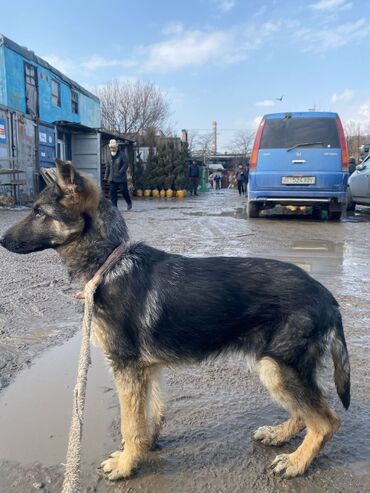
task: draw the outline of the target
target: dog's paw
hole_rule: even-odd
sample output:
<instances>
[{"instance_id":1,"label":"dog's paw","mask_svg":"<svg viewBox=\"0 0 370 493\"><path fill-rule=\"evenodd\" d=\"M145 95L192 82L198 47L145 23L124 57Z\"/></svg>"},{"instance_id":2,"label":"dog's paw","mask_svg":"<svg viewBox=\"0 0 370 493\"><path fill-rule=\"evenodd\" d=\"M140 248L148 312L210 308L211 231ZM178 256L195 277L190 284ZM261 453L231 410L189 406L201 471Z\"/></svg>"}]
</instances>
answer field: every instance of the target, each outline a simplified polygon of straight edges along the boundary
<instances>
[{"instance_id":1,"label":"dog's paw","mask_svg":"<svg viewBox=\"0 0 370 493\"><path fill-rule=\"evenodd\" d=\"M285 440L282 440L277 431L275 427L271 426L262 426L255 431L252 438L256 441L259 441L265 445L279 446L285 442Z\"/></svg>"},{"instance_id":2,"label":"dog's paw","mask_svg":"<svg viewBox=\"0 0 370 493\"><path fill-rule=\"evenodd\" d=\"M133 463L124 451L116 451L111 454L109 458L102 462L100 466L104 472L107 476L109 480L113 481L130 477L134 471L134 467Z\"/></svg>"},{"instance_id":3,"label":"dog's paw","mask_svg":"<svg viewBox=\"0 0 370 493\"><path fill-rule=\"evenodd\" d=\"M273 473L282 477L286 479L295 477L304 474L305 468L297 461L292 458L292 454L283 454L276 456L270 467Z\"/></svg>"}]
</instances>

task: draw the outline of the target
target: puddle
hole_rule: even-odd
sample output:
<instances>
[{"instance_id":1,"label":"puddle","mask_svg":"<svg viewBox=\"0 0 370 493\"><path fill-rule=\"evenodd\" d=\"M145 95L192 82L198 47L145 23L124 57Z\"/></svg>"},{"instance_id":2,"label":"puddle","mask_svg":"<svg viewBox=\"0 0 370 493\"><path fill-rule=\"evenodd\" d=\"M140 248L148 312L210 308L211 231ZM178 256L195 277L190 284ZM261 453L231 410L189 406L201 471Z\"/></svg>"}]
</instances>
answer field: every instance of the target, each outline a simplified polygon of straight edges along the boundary
<instances>
[{"instance_id":1,"label":"puddle","mask_svg":"<svg viewBox=\"0 0 370 493\"><path fill-rule=\"evenodd\" d=\"M328 222L327 220L321 219L314 219L310 213L309 208L304 211L291 211L286 208L280 207L273 209L263 211L262 216L271 220L297 220L307 222ZM221 217L230 217L238 219L248 220L247 208L246 207L239 207L231 210L207 211L184 212L185 215L196 216ZM362 211L357 211L354 213L348 213L343 215L342 222L360 223L365 222L370 222L370 215L367 209Z\"/></svg>"},{"instance_id":2,"label":"puddle","mask_svg":"<svg viewBox=\"0 0 370 493\"><path fill-rule=\"evenodd\" d=\"M357 223L366 223L370 222L370 215L368 211L360 211L362 212L349 213L342 219L344 222Z\"/></svg>"},{"instance_id":3,"label":"puddle","mask_svg":"<svg viewBox=\"0 0 370 493\"><path fill-rule=\"evenodd\" d=\"M284 250L274 251L273 258L293 263L311 274L316 275L322 274L329 275L337 275L341 272L343 264L343 244L330 241L320 240L309 240L305 241L296 241L292 243L288 249Z\"/></svg>"},{"instance_id":4,"label":"puddle","mask_svg":"<svg viewBox=\"0 0 370 493\"><path fill-rule=\"evenodd\" d=\"M248 218L246 207L241 207L231 210L223 210L215 212L204 211L188 212L184 213L185 215L196 216L220 217L232 217L238 219L242 219L247 220Z\"/></svg>"},{"instance_id":5,"label":"puddle","mask_svg":"<svg viewBox=\"0 0 370 493\"><path fill-rule=\"evenodd\" d=\"M13 384L2 392L0 400L0 458L16 461L25 464L40 462L46 465L64 463L66 452L72 405L72 391L75 385L77 373L77 365L80 346L80 332L66 343L48 350L29 368L20 373ZM112 443L110 430L112 423L118 412L115 405L114 389L110 374L99 349L92 346L92 365L89 370L83 439L83 456L86 461L92 460L103 453Z\"/></svg>"}]
</instances>

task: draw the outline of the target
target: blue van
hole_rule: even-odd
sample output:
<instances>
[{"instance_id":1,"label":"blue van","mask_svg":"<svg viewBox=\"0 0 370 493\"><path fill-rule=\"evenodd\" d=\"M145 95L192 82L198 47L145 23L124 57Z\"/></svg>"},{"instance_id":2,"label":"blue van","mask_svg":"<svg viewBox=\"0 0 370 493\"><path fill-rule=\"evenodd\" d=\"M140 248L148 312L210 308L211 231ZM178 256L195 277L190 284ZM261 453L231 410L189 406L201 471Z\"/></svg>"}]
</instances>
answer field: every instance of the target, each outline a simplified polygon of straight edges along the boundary
<instances>
[{"instance_id":1,"label":"blue van","mask_svg":"<svg viewBox=\"0 0 370 493\"><path fill-rule=\"evenodd\" d=\"M348 176L348 153L342 124L337 114L328 112L295 112L270 114L264 116L258 128L250 161L247 210L250 218L259 217L260 210L271 208L278 204L283 205L310 206L314 217L319 218L322 210L327 210L329 219L339 220L346 203L346 192Z\"/></svg>"}]
</instances>

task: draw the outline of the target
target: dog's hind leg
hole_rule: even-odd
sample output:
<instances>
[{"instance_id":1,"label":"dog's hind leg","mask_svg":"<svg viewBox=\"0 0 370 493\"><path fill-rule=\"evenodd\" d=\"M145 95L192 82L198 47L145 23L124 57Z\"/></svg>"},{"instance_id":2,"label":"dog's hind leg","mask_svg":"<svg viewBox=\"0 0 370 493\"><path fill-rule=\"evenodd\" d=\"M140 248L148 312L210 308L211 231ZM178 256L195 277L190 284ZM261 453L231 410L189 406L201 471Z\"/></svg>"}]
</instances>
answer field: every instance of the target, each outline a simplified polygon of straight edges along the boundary
<instances>
[{"instance_id":1,"label":"dog's hind leg","mask_svg":"<svg viewBox=\"0 0 370 493\"><path fill-rule=\"evenodd\" d=\"M147 369L148 377L148 386L149 384L147 400L147 415L151 425L151 441L150 448L154 449L164 422L165 410L165 405L163 387L163 381L162 368L156 365Z\"/></svg>"},{"instance_id":2,"label":"dog's hind leg","mask_svg":"<svg viewBox=\"0 0 370 493\"><path fill-rule=\"evenodd\" d=\"M150 432L147 420L145 414L145 409L147 400L148 386L147 372L143 369L139 369L129 367L122 370L115 371L114 375L120 404L121 416L121 427L122 439L124 439L124 450L115 452L106 460L101 465L110 480L115 480L128 477L133 473L135 469L145 457L150 445Z\"/></svg>"},{"instance_id":3,"label":"dog's hind leg","mask_svg":"<svg viewBox=\"0 0 370 493\"><path fill-rule=\"evenodd\" d=\"M277 456L272 464L273 472L287 478L303 474L326 442L330 439L340 426L340 421L335 412L328 408L317 386L313 382L310 386L304 384L293 369L283 365L271 358L265 357L258 362L257 367L262 383L266 386L273 398L292 414L293 418L302 420L307 430L305 438L296 451L290 454L282 454Z\"/></svg>"}]
</instances>

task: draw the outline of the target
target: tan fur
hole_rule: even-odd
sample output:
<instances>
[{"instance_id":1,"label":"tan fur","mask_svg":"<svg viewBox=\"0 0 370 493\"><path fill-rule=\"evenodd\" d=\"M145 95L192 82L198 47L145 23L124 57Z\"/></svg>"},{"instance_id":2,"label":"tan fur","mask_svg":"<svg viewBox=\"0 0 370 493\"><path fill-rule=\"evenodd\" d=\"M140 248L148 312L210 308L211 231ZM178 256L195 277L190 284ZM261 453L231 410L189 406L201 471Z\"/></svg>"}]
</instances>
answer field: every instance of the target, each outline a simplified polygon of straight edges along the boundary
<instances>
[{"instance_id":1,"label":"tan fur","mask_svg":"<svg viewBox=\"0 0 370 493\"><path fill-rule=\"evenodd\" d=\"M145 415L148 393L148 373L142 369L128 368L118 374L116 373L115 378L120 405L121 413L121 431L124 442L124 448L123 452L119 451L115 453L108 459L102 463L103 470L108 473L109 479L114 480L122 478L129 477L142 460L144 459L151 444L151 435L147 419Z\"/></svg>"},{"instance_id":2,"label":"tan fur","mask_svg":"<svg viewBox=\"0 0 370 493\"><path fill-rule=\"evenodd\" d=\"M135 369L129 368L115 375L116 384L120 405L122 442L124 446L123 452L117 451L100 465L108 475L109 479L114 480L130 476L137 466L145 459L147 451L153 446L158 436L163 423L164 411L164 404L163 400L161 366L152 366L147 368Z\"/></svg>"},{"instance_id":3,"label":"tan fur","mask_svg":"<svg viewBox=\"0 0 370 493\"><path fill-rule=\"evenodd\" d=\"M83 174L85 173L79 173L84 179L84 191L83 195L80 199L80 207L83 212L92 212L98 209L100 198L100 191L95 182L90 176Z\"/></svg>"},{"instance_id":4,"label":"tan fur","mask_svg":"<svg viewBox=\"0 0 370 493\"><path fill-rule=\"evenodd\" d=\"M273 428L271 440L278 442L280 438L284 441L290 438L289 435L293 436L306 426L307 432L302 443L294 453L278 455L272 465L275 473L283 473L284 477L293 477L304 473L323 446L333 435L340 426L340 420L334 411L330 410L324 402L318 403L314 406L303 397L304 393L299 394L299 387L300 383L298 377L293 370L287 368L270 358L266 357L261 359L257 364L257 369L262 382L276 401L292 414L292 418L286 422L275 427L262 427L266 428ZM262 441L266 436L268 442L268 432L262 433L260 429L256 431L255 438Z\"/></svg>"},{"instance_id":5,"label":"tan fur","mask_svg":"<svg viewBox=\"0 0 370 493\"><path fill-rule=\"evenodd\" d=\"M77 172L70 161L64 161L56 160L56 165L57 171L56 178L56 182L63 192L64 196L61 202L65 207L71 208L75 208L80 212L92 212L98 209L100 197L100 191L95 181L90 176ZM83 178L83 185L78 185L78 177Z\"/></svg>"},{"instance_id":6,"label":"tan fur","mask_svg":"<svg viewBox=\"0 0 370 493\"><path fill-rule=\"evenodd\" d=\"M266 445L278 446L288 441L302 431L306 426L304 422L301 418L297 416L289 419L282 423L275 426L263 426L257 429L253 436L255 440L260 441Z\"/></svg>"},{"instance_id":7,"label":"tan fur","mask_svg":"<svg viewBox=\"0 0 370 493\"><path fill-rule=\"evenodd\" d=\"M163 381L162 368L156 364L146 370L147 374L148 382L147 410L146 410L148 419L151 427L151 447L154 446L163 425L165 412L165 405L163 387Z\"/></svg>"},{"instance_id":8,"label":"tan fur","mask_svg":"<svg viewBox=\"0 0 370 493\"><path fill-rule=\"evenodd\" d=\"M100 347L100 348L105 355L108 351L107 337L107 333L106 327L103 321L94 314L92 319L91 330L91 339L94 344Z\"/></svg>"}]
</instances>

